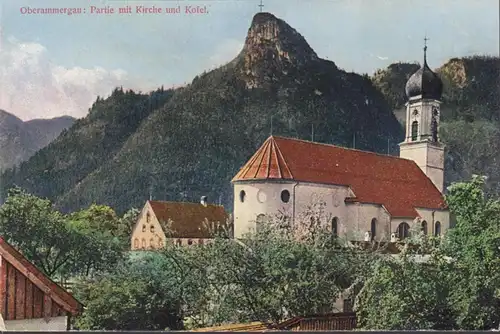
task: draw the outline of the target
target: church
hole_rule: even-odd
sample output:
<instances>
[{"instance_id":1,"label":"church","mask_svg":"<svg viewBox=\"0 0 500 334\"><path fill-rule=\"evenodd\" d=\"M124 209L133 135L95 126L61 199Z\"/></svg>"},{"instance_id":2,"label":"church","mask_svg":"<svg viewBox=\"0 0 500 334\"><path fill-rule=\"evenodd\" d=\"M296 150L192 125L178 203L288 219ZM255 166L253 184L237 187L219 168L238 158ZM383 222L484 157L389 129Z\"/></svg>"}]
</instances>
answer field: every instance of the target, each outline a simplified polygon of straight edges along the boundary
<instances>
[{"instance_id":1,"label":"church","mask_svg":"<svg viewBox=\"0 0 500 334\"><path fill-rule=\"evenodd\" d=\"M340 147L332 145L296 139L273 136L269 137L232 180L234 188L234 237L239 238L258 227L260 223L281 212L296 222L308 207L318 201L324 203L332 233L355 240L400 241L408 237L411 231L421 231L426 234L441 236L450 226L450 214L443 195L444 181L444 147L440 140L438 131L443 82L428 66L424 46L424 62L420 69L411 76L406 84L406 136L400 147L399 157Z\"/></svg>"}]
</instances>

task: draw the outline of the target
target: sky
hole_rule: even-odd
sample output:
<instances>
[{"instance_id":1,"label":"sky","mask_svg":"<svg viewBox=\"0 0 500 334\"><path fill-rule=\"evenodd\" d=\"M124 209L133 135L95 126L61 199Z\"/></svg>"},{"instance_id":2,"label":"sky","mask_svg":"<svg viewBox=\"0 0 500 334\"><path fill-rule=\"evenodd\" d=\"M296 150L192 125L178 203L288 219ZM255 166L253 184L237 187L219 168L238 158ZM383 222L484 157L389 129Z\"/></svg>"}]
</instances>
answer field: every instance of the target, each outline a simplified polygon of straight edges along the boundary
<instances>
[{"instance_id":1,"label":"sky","mask_svg":"<svg viewBox=\"0 0 500 334\"><path fill-rule=\"evenodd\" d=\"M217 67L233 59L241 49L253 16L260 10L258 0L147 0L137 1L115 0L0 0L0 108L14 114L24 120L70 115L83 118L97 96L108 96L114 87L121 86L145 92L161 86L168 87L189 83L196 75ZM279 17L301 33L320 57L329 59L345 70L371 74L376 70L398 61L413 62L423 60L423 38L428 37L428 62L431 67L439 67L450 58L482 54L499 56L499 0L263 0L263 10ZM184 13L184 6L206 6L208 14L135 14L135 6L175 7L180 5ZM22 14L27 8L82 8L82 14ZM91 14L91 6L120 8L127 5L132 6L133 14Z\"/></svg>"}]
</instances>

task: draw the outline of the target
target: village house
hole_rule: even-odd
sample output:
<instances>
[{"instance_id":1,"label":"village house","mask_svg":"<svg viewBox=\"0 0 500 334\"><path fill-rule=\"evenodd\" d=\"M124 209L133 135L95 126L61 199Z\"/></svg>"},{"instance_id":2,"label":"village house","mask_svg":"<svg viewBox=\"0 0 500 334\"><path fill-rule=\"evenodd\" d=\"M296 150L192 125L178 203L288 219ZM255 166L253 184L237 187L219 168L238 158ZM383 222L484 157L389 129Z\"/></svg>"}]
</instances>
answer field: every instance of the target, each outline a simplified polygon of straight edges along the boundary
<instances>
[{"instance_id":1,"label":"village house","mask_svg":"<svg viewBox=\"0 0 500 334\"><path fill-rule=\"evenodd\" d=\"M81 313L83 306L69 293L51 280L32 264L20 253L0 237L0 313L4 322L5 330L12 331L61 331L70 330L70 318Z\"/></svg>"},{"instance_id":2,"label":"village house","mask_svg":"<svg viewBox=\"0 0 500 334\"><path fill-rule=\"evenodd\" d=\"M177 245L183 245L202 244L213 237L213 233L217 230L227 226L228 216L223 206L211 204L207 203L206 197L202 197L200 203L176 202L154 201L147 201L140 213L131 235L131 250L147 250L163 248L168 241Z\"/></svg>"},{"instance_id":3,"label":"village house","mask_svg":"<svg viewBox=\"0 0 500 334\"><path fill-rule=\"evenodd\" d=\"M400 147L400 157L379 154L297 139L270 136L232 180L234 187L234 236L240 238L249 231L258 229L260 223L281 211L290 217L292 222L297 220L307 207L318 202L324 202L326 213L331 217L328 223L334 234L361 241L384 240L392 242L405 239L413 228L426 234L441 235L450 227L450 215L443 196L444 178L444 147L440 140L438 130L442 89L443 85L440 79L427 65L425 46L423 66L411 76L406 85L406 136Z\"/></svg>"}]
</instances>

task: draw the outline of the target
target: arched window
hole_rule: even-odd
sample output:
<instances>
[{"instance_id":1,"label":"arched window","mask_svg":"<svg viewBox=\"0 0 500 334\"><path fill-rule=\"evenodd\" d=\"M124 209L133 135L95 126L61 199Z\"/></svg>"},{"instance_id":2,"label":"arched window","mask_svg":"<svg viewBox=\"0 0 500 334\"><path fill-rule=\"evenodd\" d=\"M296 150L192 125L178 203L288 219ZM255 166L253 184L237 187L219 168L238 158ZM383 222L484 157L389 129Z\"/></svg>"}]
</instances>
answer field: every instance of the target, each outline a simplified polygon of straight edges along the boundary
<instances>
[{"instance_id":1,"label":"arched window","mask_svg":"<svg viewBox=\"0 0 500 334\"><path fill-rule=\"evenodd\" d=\"M402 240L408 237L409 235L409 226L406 222L402 222L398 227L397 229L397 233L399 240Z\"/></svg>"},{"instance_id":2,"label":"arched window","mask_svg":"<svg viewBox=\"0 0 500 334\"><path fill-rule=\"evenodd\" d=\"M435 236L440 236L441 234L441 224L438 220L435 224Z\"/></svg>"},{"instance_id":3,"label":"arched window","mask_svg":"<svg viewBox=\"0 0 500 334\"><path fill-rule=\"evenodd\" d=\"M283 190L281 193L281 198L282 202L287 203L289 202L290 198L290 192L287 190Z\"/></svg>"},{"instance_id":4,"label":"arched window","mask_svg":"<svg viewBox=\"0 0 500 334\"><path fill-rule=\"evenodd\" d=\"M188 241L188 245L192 245L193 243L193 242L190 238Z\"/></svg>"},{"instance_id":5,"label":"arched window","mask_svg":"<svg viewBox=\"0 0 500 334\"><path fill-rule=\"evenodd\" d=\"M149 212L148 212L147 211L146 218L147 223L150 223L150 217L151 219L150 214Z\"/></svg>"},{"instance_id":6,"label":"arched window","mask_svg":"<svg viewBox=\"0 0 500 334\"><path fill-rule=\"evenodd\" d=\"M155 232L155 228L154 225L151 225L150 228L150 232L153 233Z\"/></svg>"},{"instance_id":7,"label":"arched window","mask_svg":"<svg viewBox=\"0 0 500 334\"><path fill-rule=\"evenodd\" d=\"M371 234L371 239L374 240L376 235L376 229L377 219L375 218L374 217L371 221L371 230L370 228Z\"/></svg>"},{"instance_id":8,"label":"arched window","mask_svg":"<svg viewBox=\"0 0 500 334\"><path fill-rule=\"evenodd\" d=\"M150 248L155 248L155 243L153 238L151 238L150 241Z\"/></svg>"},{"instance_id":9,"label":"arched window","mask_svg":"<svg viewBox=\"0 0 500 334\"><path fill-rule=\"evenodd\" d=\"M336 237L338 236L338 218L336 217L335 216L332 220L332 235Z\"/></svg>"},{"instance_id":10,"label":"arched window","mask_svg":"<svg viewBox=\"0 0 500 334\"><path fill-rule=\"evenodd\" d=\"M425 236L426 235L428 234L428 228L427 223L424 219L424 221L422 221L421 226L421 230Z\"/></svg>"},{"instance_id":11,"label":"arched window","mask_svg":"<svg viewBox=\"0 0 500 334\"><path fill-rule=\"evenodd\" d=\"M259 214L256 219L256 232L258 232L262 230L262 228L266 221L266 218L264 214Z\"/></svg>"},{"instance_id":12,"label":"arched window","mask_svg":"<svg viewBox=\"0 0 500 334\"><path fill-rule=\"evenodd\" d=\"M145 223L142 227L142 232L146 232L146 226Z\"/></svg>"},{"instance_id":13,"label":"arched window","mask_svg":"<svg viewBox=\"0 0 500 334\"><path fill-rule=\"evenodd\" d=\"M139 240L140 239L136 238L134 240L134 247L135 249L139 248Z\"/></svg>"},{"instance_id":14,"label":"arched window","mask_svg":"<svg viewBox=\"0 0 500 334\"><path fill-rule=\"evenodd\" d=\"M418 121L413 121L411 127L411 139L412 141L416 141L418 137Z\"/></svg>"},{"instance_id":15,"label":"arched window","mask_svg":"<svg viewBox=\"0 0 500 334\"><path fill-rule=\"evenodd\" d=\"M146 242L146 241L143 237L142 242L142 248L145 249L147 247Z\"/></svg>"},{"instance_id":16,"label":"arched window","mask_svg":"<svg viewBox=\"0 0 500 334\"><path fill-rule=\"evenodd\" d=\"M241 190L239 196L241 202L243 203L245 200L246 194L244 190Z\"/></svg>"}]
</instances>

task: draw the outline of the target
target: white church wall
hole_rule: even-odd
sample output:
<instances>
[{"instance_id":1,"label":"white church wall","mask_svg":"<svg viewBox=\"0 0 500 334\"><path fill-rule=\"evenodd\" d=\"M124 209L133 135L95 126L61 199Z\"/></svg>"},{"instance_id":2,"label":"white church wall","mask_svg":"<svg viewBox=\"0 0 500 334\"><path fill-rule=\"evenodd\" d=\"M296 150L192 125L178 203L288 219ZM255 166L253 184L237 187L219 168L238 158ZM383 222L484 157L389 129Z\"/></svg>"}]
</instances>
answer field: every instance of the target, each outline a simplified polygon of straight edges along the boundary
<instances>
[{"instance_id":1,"label":"white church wall","mask_svg":"<svg viewBox=\"0 0 500 334\"><path fill-rule=\"evenodd\" d=\"M328 219L329 228L331 225L331 221L335 216L337 219L337 230L339 236L343 236L347 233L348 214L346 205L344 201L346 197L352 196L349 188L344 186L329 185L310 183L299 183L296 188L296 201L295 222L299 221L304 212L313 204L324 203L324 207L325 213L323 218Z\"/></svg>"},{"instance_id":2,"label":"white church wall","mask_svg":"<svg viewBox=\"0 0 500 334\"><path fill-rule=\"evenodd\" d=\"M239 238L243 236L247 233L255 230L255 224L257 216L261 214L268 215L278 214L280 211L291 215L293 212L293 207L294 203L293 198L295 183L275 182L255 182L253 183L238 183L234 184L234 237ZM281 194L285 189L291 194L288 203L284 203L281 199ZM241 192L244 191L244 200L241 202Z\"/></svg>"},{"instance_id":3,"label":"white church wall","mask_svg":"<svg viewBox=\"0 0 500 334\"><path fill-rule=\"evenodd\" d=\"M371 224L373 219L375 219L375 235L374 240L379 241L390 239L390 217L387 211L382 206L377 204L355 203L347 204L348 213L349 229L348 235L349 239L363 241L366 232L371 232Z\"/></svg>"},{"instance_id":4,"label":"white church wall","mask_svg":"<svg viewBox=\"0 0 500 334\"><path fill-rule=\"evenodd\" d=\"M254 183L239 183L234 185L234 225L235 237L238 238L255 229L255 223L258 215L263 214L270 216L282 212L295 218L296 223L300 220L306 210L313 204L324 202L324 219L328 219L329 228L333 218L337 217L337 228L339 236L353 238L357 240L364 240L365 232L371 231L371 220L376 218L376 240L389 240L391 231L390 226L390 216L382 206L374 204L345 203L345 198L354 195L348 187L344 186L318 184L301 182L297 183L272 182L256 182ZM288 203L284 203L281 199L282 190L288 190L290 194L290 199ZM242 203L240 196L241 191L245 191L245 197Z\"/></svg>"},{"instance_id":5,"label":"white church wall","mask_svg":"<svg viewBox=\"0 0 500 334\"><path fill-rule=\"evenodd\" d=\"M422 222L424 219L427 223L428 229L428 233L434 235L435 227L435 222L440 222L441 226L441 235L444 235L450 227L450 212L447 210L435 210L419 208L417 211L421 217Z\"/></svg>"}]
</instances>

